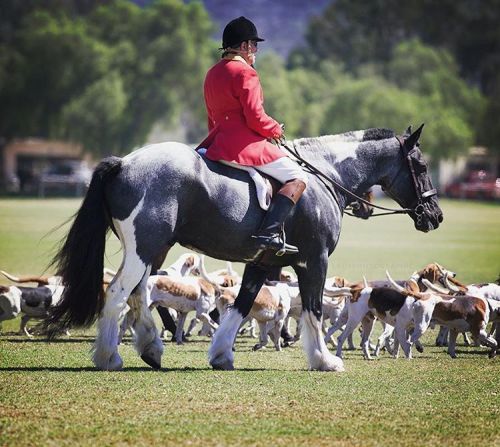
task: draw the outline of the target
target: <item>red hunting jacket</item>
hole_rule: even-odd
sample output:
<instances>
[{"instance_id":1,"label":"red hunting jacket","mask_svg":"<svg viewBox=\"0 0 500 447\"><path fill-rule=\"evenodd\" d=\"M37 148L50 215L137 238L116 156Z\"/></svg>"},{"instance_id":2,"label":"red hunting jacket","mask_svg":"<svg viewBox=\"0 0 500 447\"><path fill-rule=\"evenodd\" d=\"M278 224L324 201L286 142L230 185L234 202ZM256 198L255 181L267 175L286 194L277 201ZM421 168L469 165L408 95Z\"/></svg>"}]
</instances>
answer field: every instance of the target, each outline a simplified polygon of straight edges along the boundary
<instances>
[{"instance_id":1,"label":"red hunting jacket","mask_svg":"<svg viewBox=\"0 0 500 447\"><path fill-rule=\"evenodd\" d=\"M198 146L207 148L206 156L213 161L223 160L249 166L257 166L274 161L286 155L281 149L266 139L273 138L278 138L283 134L280 124L266 114L263 107L263 94L258 75L254 68L247 64L242 58L238 56L231 60L222 59L209 70L206 76L204 86L204 94L208 118L209 136Z\"/></svg>"}]
</instances>

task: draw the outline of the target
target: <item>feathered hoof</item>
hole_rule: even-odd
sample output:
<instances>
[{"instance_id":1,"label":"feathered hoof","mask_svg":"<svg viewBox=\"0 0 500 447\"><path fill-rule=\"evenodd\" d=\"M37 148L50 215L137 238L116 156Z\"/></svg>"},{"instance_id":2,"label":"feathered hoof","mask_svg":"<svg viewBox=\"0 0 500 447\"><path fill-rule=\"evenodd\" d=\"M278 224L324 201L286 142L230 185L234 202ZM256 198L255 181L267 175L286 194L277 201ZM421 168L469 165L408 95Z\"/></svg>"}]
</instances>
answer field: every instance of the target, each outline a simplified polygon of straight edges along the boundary
<instances>
[{"instance_id":1,"label":"feathered hoof","mask_svg":"<svg viewBox=\"0 0 500 447\"><path fill-rule=\"evenodd\" d=\"M105 360L94 355L94 363L97 369L105 371L117 371L121 370L123 366L123 362L118 352L114 352Z\"/></svg>"},{"instance_id":2,"label":"feathered hoof","mask_svg":"<svg viewBox=\"0 0 500 447\"><path fill-rule=\"evenodd\" d=\"M344 362L340 357L329 354L323 355L320 361L315 362L316 364L311 366L311 370L323 371L340 372L345 372Z\"/></svg>"},{"instance_id":3,"label":"feathered hoof","mask_svg":"<svg viewBox=\"0 0 500 447\"><path fill-rule=\"evenodd\" d=\"M223 370L230 371L234 370L234 365L232 361L223 355L222 355L215 358L210 361L210 364L214 370Z\"/></svg>"},{"instance_id":4,"label":"feathered hoof","mask_svg":"<svg viewBox=\"0 0 500 447\"><path fill-rule=\"evenodd\" d=\"M155 359L154 357L146 353L145 352L142 356L141 354L141 359L147 364L155 370L160 370L161 368L161 363L156 360Z\"/></svg>"}]
</instances>

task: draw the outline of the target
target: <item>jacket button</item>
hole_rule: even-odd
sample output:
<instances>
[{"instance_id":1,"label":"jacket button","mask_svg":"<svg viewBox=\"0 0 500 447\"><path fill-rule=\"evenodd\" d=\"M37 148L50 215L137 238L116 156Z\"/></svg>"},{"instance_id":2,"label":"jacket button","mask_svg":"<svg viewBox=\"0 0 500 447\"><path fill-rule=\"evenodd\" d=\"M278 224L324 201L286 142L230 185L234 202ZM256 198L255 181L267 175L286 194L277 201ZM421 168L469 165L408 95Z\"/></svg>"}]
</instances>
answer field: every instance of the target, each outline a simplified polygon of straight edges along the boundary
<instances>
[{"instance_id":1,"label":"jacket button","mask_svg":"<svg viewBox=\"0 0 500 447\"><path fill-rule=\"evenodd\" d=\"M225 119L228 120L230 118L227 116L225 116Z\"/></svg>"}]
</instances>

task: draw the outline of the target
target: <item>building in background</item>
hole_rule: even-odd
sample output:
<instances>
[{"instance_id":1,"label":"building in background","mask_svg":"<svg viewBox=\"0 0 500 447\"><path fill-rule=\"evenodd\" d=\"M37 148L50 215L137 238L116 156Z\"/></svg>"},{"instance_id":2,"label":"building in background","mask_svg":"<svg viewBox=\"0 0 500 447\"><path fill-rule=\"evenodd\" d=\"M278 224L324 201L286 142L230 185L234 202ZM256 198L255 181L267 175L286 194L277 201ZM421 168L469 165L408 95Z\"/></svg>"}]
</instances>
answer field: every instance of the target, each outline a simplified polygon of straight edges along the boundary
<instances>
[{"instance_id":1,"label":"building in background","mask_svg":"<svg viewBox=\"0 0 500 447\"><path fill-rule=\"evenodd\" d=\"M43 197L47 195L83 195L90 180L92 172L90 156L83 153L82 147L68 142L32 138L28 139L17 139L12 141L0 148L0 167L2 172L0 186L1 190L12 193Z\"/></svg>"}]
</instances>

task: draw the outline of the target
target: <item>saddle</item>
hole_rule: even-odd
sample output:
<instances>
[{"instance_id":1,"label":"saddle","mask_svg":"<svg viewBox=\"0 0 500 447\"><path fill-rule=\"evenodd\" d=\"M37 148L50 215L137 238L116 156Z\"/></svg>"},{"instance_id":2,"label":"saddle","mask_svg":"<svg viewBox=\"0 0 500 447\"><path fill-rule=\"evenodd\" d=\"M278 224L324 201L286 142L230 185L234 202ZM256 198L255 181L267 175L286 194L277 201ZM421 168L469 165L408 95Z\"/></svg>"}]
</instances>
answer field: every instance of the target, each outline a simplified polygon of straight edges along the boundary
<instances>
[{"instance_id":1,"label":"saddle","mask_svg":"<svg viewBox=\"0 0 500 447\"><path fill-rule=\"evenodd\" d=\"M263 210L267 211L274 195L278 192L282 185L282 184L272 177L265 174L250 166L246 166L242 165L236 166L231 165L230 167L248 172L249 175L255 185L257 198L260 206ZM196 151L203 159L208 160L205 155L207 149L201 148ZM219 163L225 166L229 166L223 163Z\"/></svg>"}]
</instances>

